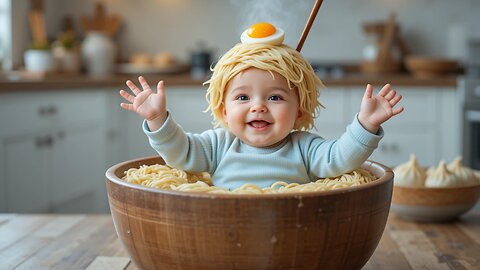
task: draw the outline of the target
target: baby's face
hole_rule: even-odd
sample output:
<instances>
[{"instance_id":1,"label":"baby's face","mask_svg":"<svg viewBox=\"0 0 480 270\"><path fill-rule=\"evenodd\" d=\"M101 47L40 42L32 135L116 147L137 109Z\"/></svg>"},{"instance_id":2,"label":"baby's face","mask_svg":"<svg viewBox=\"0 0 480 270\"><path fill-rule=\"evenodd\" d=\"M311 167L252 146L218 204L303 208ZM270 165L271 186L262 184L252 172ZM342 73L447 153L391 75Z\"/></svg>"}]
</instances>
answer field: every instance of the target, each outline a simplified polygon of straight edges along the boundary
<instances>
[{"instance_id":1,"label":"baby's face","mask_svg":"<svg viewBox=\"0 0 480 270\"><path fill-rule=\"evenodd\" d=\"M272 147L277 145L290 133L294 126L296 120L300 117L299 106L299 100L295 89L290 89L286 78L273 71L274 77L267 71L255 68L250 68L240 73L230 80L227 86L224 102L223 118L231 132L241 140L249 145L256 147Z\"/></svg>"}]
</instances>

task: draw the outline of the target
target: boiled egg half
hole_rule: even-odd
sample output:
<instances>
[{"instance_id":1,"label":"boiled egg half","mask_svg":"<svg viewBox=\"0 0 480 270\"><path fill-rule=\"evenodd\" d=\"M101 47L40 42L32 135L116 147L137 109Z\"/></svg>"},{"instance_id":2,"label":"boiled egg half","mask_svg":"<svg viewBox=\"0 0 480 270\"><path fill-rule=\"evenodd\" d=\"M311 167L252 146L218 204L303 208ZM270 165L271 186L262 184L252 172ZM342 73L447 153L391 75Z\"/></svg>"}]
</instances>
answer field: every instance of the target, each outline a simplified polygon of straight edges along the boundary
<instances>
[{"instance_id":1,"label":"boiled egg half","mask_svg":"<svg viewBox=\"0 0 480 270\"><path fill-rule=\"evenodd\" d=\"M277 28L273 25L269 23L264 22L260 22L251 26L247 29L241 34L241 42L244 44L252 44L256 43L276 45L280 45L283 43L285 35L283 29Z\"/></svg>"}]
</instances>

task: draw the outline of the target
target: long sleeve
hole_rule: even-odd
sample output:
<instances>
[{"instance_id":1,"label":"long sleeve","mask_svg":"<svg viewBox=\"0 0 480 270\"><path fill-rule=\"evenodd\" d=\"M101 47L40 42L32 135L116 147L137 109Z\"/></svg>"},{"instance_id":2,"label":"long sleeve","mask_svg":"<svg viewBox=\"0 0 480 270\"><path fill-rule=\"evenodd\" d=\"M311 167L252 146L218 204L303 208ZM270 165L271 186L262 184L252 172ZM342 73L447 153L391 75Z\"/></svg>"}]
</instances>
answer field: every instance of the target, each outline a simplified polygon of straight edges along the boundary
<instances>
[{"instance_id":1,"label":"long sleeve","mask_svg":"<svg viewBox=\"0 0 480 270\"><path fill-rule=\"evenodd\" d=\"M311 178L318 177L334 177L351 171L361 166L362 163L369 158L372 153L377 147L379 142L384 134L383 130L381 126L377 134L373 134L366 130L359 122L356 115L353 121L347 128L346 131L341 137L336 140L325 140L317 136L309 136L304 141L305 145L303 146L304 152L303 156L307 159L306 166L311 175Z\"/></svg>"},{"instance_id":2,"label":"long sleeve","mask_svg":"<svg viewBox=\"0 0 480 270\"><path fill-rule=\"evenodd\" d=\"M167 165L188 171L197 172L207 172L211 173L215 171L219 156L223 152L218 150L225 144L225 136L228 134L221 130L209 130L199 134L186 133L174 120L169 113L165 122L161 128L154 132L150 131L146 122L143 122L143 131L148 136L150 144L165 161Z\"/></svg>"},{"instance_id":3,"label":"long sleeve","mask_svg":"<svg viewBox=\"0 0 480 270\"><path fill-rule=\"evenodd\" d=\"M262 187L267 187L279 180L291 183L306 183L320 178L337 176L357 168L366 160L377 146L379 141L383 136L383 129L379 130L378 134L372 134L363 128L356 118L347 128L346 132L337 140L326 140L315 134L300 131L291 133L280 145L272 148L258 148L250 146L242 142L226 129L219 129L209 130L199 134L185 133L169 114L163 126L158 130L151 133L145 121L143 125L143 130L148 137L151 145L165 161L169 166L187 171L198 172L206 171L212 175L212 181L214 185L231 189L237 188L247 183L252 183Z\"/></svg>"}]
</instances>

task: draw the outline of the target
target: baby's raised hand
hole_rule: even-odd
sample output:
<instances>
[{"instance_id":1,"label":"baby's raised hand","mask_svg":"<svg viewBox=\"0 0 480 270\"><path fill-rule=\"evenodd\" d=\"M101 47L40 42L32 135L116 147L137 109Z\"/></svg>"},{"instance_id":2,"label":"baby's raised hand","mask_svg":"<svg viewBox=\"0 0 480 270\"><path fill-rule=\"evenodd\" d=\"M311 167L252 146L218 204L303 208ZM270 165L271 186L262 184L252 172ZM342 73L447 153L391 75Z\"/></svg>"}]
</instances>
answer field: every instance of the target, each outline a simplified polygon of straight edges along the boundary
<instances>
[{"instance_id":1,"label":"baby's raised hand","mask_svg":"<svg viewBox=\"0 0 480 270\"><path fill-rule=\"evenodd\" d=\"M361 106L358 118L361 124L368 130L373 133L377 133L380 125L392 117L402 112L404 109L403 107L395 108L394 107L402 98L402 96L396 93L395 89L391 89L391 84L386 84L380 91L376 96L372 96L373 89L372 85L368 84L362 100Z\"/></svg>"},{"instance_id":2,"label":"baby's raised hand","mask_svg":"<svg viewBox=\"0 0 480 270\"><path fill-rule=\"evenodd\" d=\"M150 130L156 130L162 126L167 116L166 105L166 100L164 92L164 82L160 81L157 86L157 93L153 92L145 79L141 75L138 79L143 89L143 91L138 88L132 81L128 80L126 84L132 92L133 96L124 90L120 90L120 95L130 103L120 103L121 107L124 109L135 112L142 117L147 120Z\"/></svg>"}]
</instances>

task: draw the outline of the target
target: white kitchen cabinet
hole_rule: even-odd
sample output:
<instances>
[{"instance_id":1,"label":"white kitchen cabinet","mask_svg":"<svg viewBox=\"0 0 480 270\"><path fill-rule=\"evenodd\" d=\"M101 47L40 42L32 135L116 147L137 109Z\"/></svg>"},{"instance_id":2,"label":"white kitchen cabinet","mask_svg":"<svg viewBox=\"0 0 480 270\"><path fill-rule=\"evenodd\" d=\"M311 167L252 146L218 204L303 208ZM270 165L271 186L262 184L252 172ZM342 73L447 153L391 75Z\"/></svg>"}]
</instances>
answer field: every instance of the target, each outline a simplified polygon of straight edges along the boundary
<instances>
[{"instance_id":1,"label":"white kitchen cabinet","mask_svg":"<svg viewBox=\"0 0 480 270\"><path fill-rule=\"evenodd\" d=\"M4 190L1 211L25 213L25 212L61 212L73 210L68 206L74 203L76 212L95 212L107 210L104 186L104 173L107 167L107 127L106 123L108 99L107 93L103 91L94 91L70 90L65 92L57 91L46 91L31 93L26 92L2 94L0 102L0 124L2 128L0 132L0 187Z\"/></svg>"},{"instance_id":2,"label":"white kitchen cabinet","mask_svg":"<svg viewBox=\"0 0 480 270\"><path fill-rule=\"evenodd\" d=\"M5 159L3 163L4 167L2 176L4 184L3 189L5 198L2 212L17 212L21 213L30 212L47 212L49 207L48 172L49 161L46 136L38 135L32 136L18 136L15 138L7 138L2 141L4 151L3 156Z\"/></svg>"},{"instance_id":3,"label":"white kitchen cabinet","mask_svg":"<svg viewBox=\"0 0 480 270\"><path fill-rule=\"evenodd\" d=\"M425 166L436 165L442 159L448 162L460 153L460 130L458 124L460 122L459 107L457 100L457 91L452 88L428 87L396 87L396 89L403 97L401 102L396 106L403 106L405 109L401 114L394 117L383 125L385 135L376 151L372 154L371 159L392 167L405 162L409 159L410 154L415 154L421 165ZM360 102L364 92L363 88L351 88L351 108L359 107ZM375 89L375 95L380 89Z\"/></svg>"},{"instance_id":4,"label":"white kitchen cabinet","mask_svg":"<svg viewBox=\"0 0 480 270\"><path fill-rule=\"evenodd\" d=\"M434 130L425 129L427 130L418 130L398 131L394 132L390 130L386 132L377 149L373 153L369 159L380 162L381 163L393 167L408 160L411 153L415 153L418 160L423 164L428 165L435 161L440 154L440 150L437 146L439 142Z\"/></svg>"},{"instance_id":5,"label":"white kitchen cabinet","mask_svg":"<svg viewBox=\"0 0 480 270\"><path fill-rule=\"evenodd\" d=\"M200 133L213 127L212 125L213 117L210 111L204 112L208 108L208 103L205 97L207 89L208 88L200 86L198 87L177 87L171 88L166 91L167 99L167 107L177 123L183 127L186 132L196 133Z\"/></svg>"},{"instance_id":6,"label":"white kitchen cabinet","mask_svg":"<svg viewBox=\"0 0 480 270\"><path fill-rule=\"evenodd\" d=\"M344 133L347 125L353 120L352 111L348 105L351 97L350 92L346 87L329 87L322 90L320 94L320 103L325 107L320 110L319 115L315 120L315 127L311 131L317 133L326 139L334 139L340 137L340 135Z\"/></svg>"},{"instance_id":7,"label":"white kitchen cabinet","mask_svg":"<svg viewBox=\"0 0 480 270\"><path fill-rule=\"evenodd\" d=\"M57 138L52 146L50 176L50 206L53 211L59 211L65 207L65 205L80 198L88 198L90 194L95 194L98 192L105 194L105 185L103 176L106 170L106 146L105 142L106 134L106 129L102 126L87 126L80 128L76 128L58 132ZM85 203L89 204L93 201L86 200ZM96 208L91 204L89 208ZM107 203L99 201L98 203Z\"/></svg>"}]
</instances>

